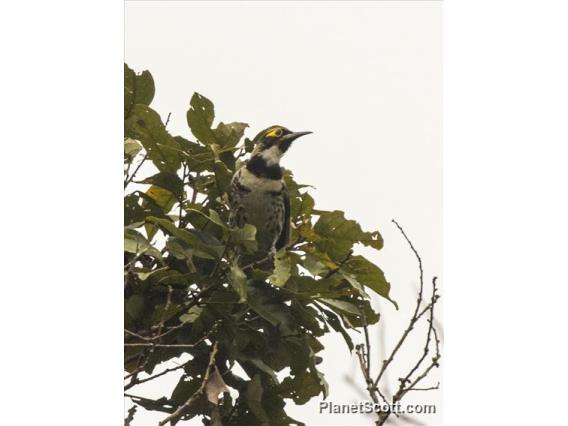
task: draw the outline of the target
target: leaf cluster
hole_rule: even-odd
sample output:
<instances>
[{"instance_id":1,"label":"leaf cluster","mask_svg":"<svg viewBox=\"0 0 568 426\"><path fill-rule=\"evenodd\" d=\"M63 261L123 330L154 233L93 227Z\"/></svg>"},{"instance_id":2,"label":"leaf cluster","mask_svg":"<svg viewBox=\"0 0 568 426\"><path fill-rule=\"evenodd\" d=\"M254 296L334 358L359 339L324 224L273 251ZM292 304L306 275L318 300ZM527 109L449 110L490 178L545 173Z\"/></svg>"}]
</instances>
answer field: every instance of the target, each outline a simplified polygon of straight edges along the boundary
<instances>
[{"instance_id":1,"label":"leaf cluster","mask_svg":"<svg viewBox=\"0 0 568 426\"><path fill-rule=\"evenodd\" d=\"M227 193L232 175L253 148L252 141L244 136L247 124L241 122L215 123L214 104L198 92L192 95L186 117L192 138L171 135L159 114L150 107L155 91L153 78L148 71L137 74L125 64L124 124L125 193L124 210L125 369L129 379L126 388L136 386L143 372L151 376L160 364L186 353L192 358L183 366L184 374L175 388L158 401L140 398L135 401L147 409L171 413L182 407L181 419L201 415L205 424L285 425L302 423L291 418L285 412L285 400L301 405L318 395L327 396L328 386L318 367L323 346L320 339L325 333L336 332L342 336L349 351L354 347L348 331L378 322L378 315L370 305L369 290L389 299L390 286L380 268L361 255L353 255L354 246L360 244L380 250L383 244L380 232L365 232L357 222L346 218L343 212L318 210L307 186L296 182L291 172L286 169L284 178L290 192L291 208L291 244L279 251L268 267L255 262L244 266L234 260L234 252L254 253L256 248L255 229L252 225L234 229L229 227ZM216 342L215 364L222 382L239 393L234 399L226 392L217 405L206 398L195 398L208 371L213 342ZM141 163L155 171L149 176L138 178Z\"/></svg>"}]
</instances>

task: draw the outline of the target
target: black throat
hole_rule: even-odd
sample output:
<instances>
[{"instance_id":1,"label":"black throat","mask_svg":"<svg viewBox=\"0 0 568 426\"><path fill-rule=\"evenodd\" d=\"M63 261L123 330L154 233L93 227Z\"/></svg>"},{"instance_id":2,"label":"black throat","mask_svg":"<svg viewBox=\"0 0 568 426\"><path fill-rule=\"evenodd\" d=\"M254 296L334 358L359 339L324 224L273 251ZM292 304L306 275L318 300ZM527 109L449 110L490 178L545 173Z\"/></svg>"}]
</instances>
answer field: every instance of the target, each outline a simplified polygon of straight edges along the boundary
<instances>
[{"instance_id":1,"label":"black throat","mask_svg":"<svg viewBox=\"0 0 568 426\"><path fill-rule=\"evenodd\" d=\"M255 155L248 161L246 165L247 169L257 177L262 178L266 178L274 180L280 180L282 177L282 170L278 164L268 165L265 159L261 156Z\"/></svg>"}]
</instances>

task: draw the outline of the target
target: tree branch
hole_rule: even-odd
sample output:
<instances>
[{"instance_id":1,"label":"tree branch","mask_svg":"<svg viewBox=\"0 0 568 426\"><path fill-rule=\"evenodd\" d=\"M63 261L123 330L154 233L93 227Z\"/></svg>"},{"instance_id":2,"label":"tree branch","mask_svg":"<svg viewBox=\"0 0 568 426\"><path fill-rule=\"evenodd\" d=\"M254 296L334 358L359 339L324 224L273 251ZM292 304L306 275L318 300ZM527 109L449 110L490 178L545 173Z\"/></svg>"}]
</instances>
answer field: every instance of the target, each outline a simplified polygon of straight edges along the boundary
<instances>
[{"instance_id":1,"label":"tree branch","mask_svg":"<svg viewBox=\"0 0 568 426\"><path fill-rule=\"evenodd\" d=\"M422 260L420 256L410 240L400 225L393 219L392 222L395 224L406 240L418 261L420 276L420 287L415 310L409 324L388 359L384 361L380 371L374 383L375 388L377 386L385 371L392 361L394 357L414 327L419 318L418 313L422 302L423 294L423 271Z\"/></svg>"},{"instance_id":2,"label":"tree branch","mask_svg":"<svg viewBox=\"0 0 568 426\"><path fill-rule=\"evenodd\" d=\"M437 277L432 278L432 294L429 302L425 308L421 309L423 300L424 280L422 260L414 246L400 225L393 219L394 223L407 241L417 260L420 274L420 285L415 308L408 325L388 357L383 360L379 373L374 382L371 378L370 354L371 346L369 340L367 328L364 326L365 336L365 344L357 345L356 350L359 361L359 365L365 379L368 394L375 403L379 395L388 407L395 406L409 391L426 391L438 389L439 383L435 386L418 388L417 386L431 371L434 367L438 367L440 358L439 341L434 318L434 308L439 299L437 288ZM420 357L405 375L399 379L399 386L397 391L392 397L389 404L380 388L380 382L405 341L417 323L428 312L427 320L428 324L424 348ZM392 414L399 415L390 408L378 412L378 418L375 423L377 426L383 425ZM413 378L429 354L432 342L435 343L435 354L426 368L417 376Z\"/></svg>"},{"instance_id":3,"label":"tree branch","mask_svg":"<svg viewBox=\"0 0 568 426\"><path fill-rule=\"evenodd\" d=\"M147 159L148 158L148 154L146 153L145 155L131 175L126 177L125 181L124 182L124 188L125 188L131 183L135 176L138 171L142 165Z\"/></svg>"},{"instance_id":4,"label":"tree branch","mask_svg":"<svg viewBox=\"0 0 568 426\"><path fill-rule=\"evenodd\" d=\"M218 349L218 342L215 342L212 348L208 365L204 375L203 380L200 386L197 391L188 398L184 404L179 407L171 414L161 421L159 422L159 426L165 426L168 422L173 426L177 423L194 402L202 395L205 390L206 384L208 380L209 376L215 365L216 360L215 359Z\"/></svg>"},{"instance_id":5,"label":"tree branch","mask_svg":"<svg viewBox=\"0 0 568 426\"><path fill-rule=\"evenodd\" d=\"M125 426L129 426L133 419L136 411L137 407L138 406L134 405L128 410L128 414L126 418L125 419L124 424Z\"/></svg>"}]
</instances>

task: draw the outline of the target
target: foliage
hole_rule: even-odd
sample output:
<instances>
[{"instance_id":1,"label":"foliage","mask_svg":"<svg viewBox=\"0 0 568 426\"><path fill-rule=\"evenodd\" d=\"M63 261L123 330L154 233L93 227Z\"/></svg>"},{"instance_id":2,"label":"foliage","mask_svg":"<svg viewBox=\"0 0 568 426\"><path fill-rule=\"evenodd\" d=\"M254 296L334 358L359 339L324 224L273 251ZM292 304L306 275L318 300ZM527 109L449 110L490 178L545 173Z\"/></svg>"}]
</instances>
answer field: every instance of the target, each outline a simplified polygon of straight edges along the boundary
<instances>
[{"instance_id":1,"label":"foliage","mask_svg":"<svg viewBox=\"0 0 568 426\"><path fill-rule=\"evenodd\" d=\"M171 135L157 112L150 107L155 91L153 79L148 70L138 75L125 64L124 125L125 191L124 211L125 291L125 350L126 390L138 385L144 373L152 375L160 364L187 352L192 360L183 365L184 374L175 388L161 399L132 398L136 403L150 410L160 410L171 414L166 420L172 423L201 414L204 424L271 425L303 424L288 417L284 409L286 398L300 405L318 395L327 396L328 385L318 367L322 359L317 355L323 348L319 338L328 332L338 332L352 351L353 344L347 330L378 322L378 316L369 303L369 289L389 300L389 284L381 270L364 257L352 255L354 246L360 243L380 251L383 242L379 232L364 232L357 222L345 218L344 212L318 210L307 186L295 182L292 172L285 170L285 178L291 198L291 245L276 254L273 266L241 265L234 261L234 251L253 253L256 247L254 226L232 229L228 225L227 192L232 175L253 147L250 139L243 137L248 124L237 122L215 124L214 103L196 92L190 100L187 122L195 139ZM239 393L234 401L227 391L220 401L210 397L211 389L226 390L225 384ZM143 179L135 177L143 162L155 169L155 173ZM144 190L130 190L132 182Z\"/></svg>"}]
</instances>

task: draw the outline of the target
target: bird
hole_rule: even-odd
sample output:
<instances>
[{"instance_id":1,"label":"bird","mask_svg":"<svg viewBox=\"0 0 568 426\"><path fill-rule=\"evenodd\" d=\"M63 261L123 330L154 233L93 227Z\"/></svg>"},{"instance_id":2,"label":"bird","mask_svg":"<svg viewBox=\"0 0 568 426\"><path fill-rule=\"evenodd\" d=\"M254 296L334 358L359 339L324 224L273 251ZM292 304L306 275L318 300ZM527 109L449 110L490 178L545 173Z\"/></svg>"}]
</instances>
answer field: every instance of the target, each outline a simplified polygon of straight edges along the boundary
<instances>
[{"instance_id":1,"label":"bird","mask_svg":"<svg viewBox=\"0 0 568 426\"><path fill-rule=\"evenodd\" d=\"M236 171L231 180L229 195L229 204L230 210L229 225L233 227L243 227L246 223L256 226L257 253L270 254L284 247L289 243L290 227L290 203L288 191L283 179L283 172L279 162L295 140L313 132L307 131L294 132L281 125L273 125L259 132L253 140L254 148L248 161Z\"/></svg>"}]
</instances>

